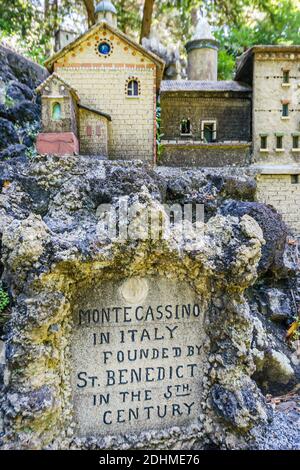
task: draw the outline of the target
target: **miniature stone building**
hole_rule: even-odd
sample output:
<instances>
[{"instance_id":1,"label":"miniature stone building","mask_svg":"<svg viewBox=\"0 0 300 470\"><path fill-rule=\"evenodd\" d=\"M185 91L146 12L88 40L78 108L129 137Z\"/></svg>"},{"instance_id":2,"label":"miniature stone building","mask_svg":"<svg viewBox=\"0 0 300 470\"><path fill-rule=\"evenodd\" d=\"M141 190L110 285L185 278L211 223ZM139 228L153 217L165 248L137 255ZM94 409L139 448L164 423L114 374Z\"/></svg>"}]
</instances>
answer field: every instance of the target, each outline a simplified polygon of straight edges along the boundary
<instances>
[{"instance_id":1,"label":"miniature stone building","mask_svg":"<svg viewBox=\"0 0 300 470\"><path fill-rule=\"evenodd\" d=\"M38 87L38 91L42 94L42 128L43 132L38 137L38 146L40 153L62 154L79 153L79 136L81 136L81 143L80 150L83 154L88 153L99 153L106 157L108 153L107 145L108 137L108 132L107 128L108 124L111 120L110 116L97 110L85 106L80 103L78 95L76 91L55 73L54 73ZM91 140L93 123L96 131Z\"/></svg>"},{"instance_id":2,"label":"miniature stone building","mask_svg":"<svg viewBox=\"0 0 300 470\"><path fill-rule=\"evenodd\" d=\"M97 23L85 33L62 49L46 62L48 70L55 73L55 78L61 80L75 92L78 98L77 127L67 130L73 134L71 143L69 134L64 146L64 137L60 131L65 125L55 123L49 127L48 117L58 122L58 110L43 110L43 132L38 136L37 149L40 154L51 153L60 155L65 152L65 147L69 148L69 153L78 153L85 154L109 156L111 158L138 159L154 162L156 153L156 94L159 89L165 62L132 40L116 28L117 20L117 12L111 2L106 0L99 3L96 9ZM43 83L39 89L42 95L43 106L49 107L53 101L46 98L48 92ZM65 119L62 111L61 119ZM57 99L62 100L60 94Z\"/></svg>"},{"instance_id":3,"label":"miniature stone building","mask_svg":"<svg viewBox=\"0 0 300 470\"><path fill-rule=\"evenodd\" d=\"M54 38L54 42L55 42L54 46L55 52L57 52L73 41L75 40L78 35L79 34L74 31L72 31L61 28L59 28L55 33Z\"/></svg>"},{"instance_id":4,"label":"miniature stone building","mask_svg":"<svg viewBox=\"0 0 300 470\"><path fill-rule=\"evenodd\" d=\"M244 165L249 161L251 146L251 103L252 93L251 86L235 81L217 81L217 57L218 43L212 35L210 27L206 19L202 18L199 22L193 39L185 45L188 53L188 80L172 81L163 81L161 87L161 102L162 114L161 131L163 135L161 163L176 166L219 166L235 164Z\"/></svg>"},{"instance_id":5,"label":"miniature stone building","mask_svg":"<svg viewBox=\"0 0 300 470\"><path fill-rule=\"evenodd\" d=\"M300 62L300 46L255 46L243 54L240 58L236 74L236 79L247 83L253 87L253 153L252 160L258 172L257 182L259 199L276 207L282 214L285 221L293 228L296 233L300 233L299 207L300 201L300 122L299 116L300 78L299 66Z\"/></svg>"},{"instance_id":6,"label":"miniature stone building","mask_svg":"<svg viewBox=\"0 0 300 470\"><path fill-rule=\"evenodd\" d=\"M43 133L38 136L38 147L42 153L55 153L57 147L61 153L68 153L74 151L79 152L78 141L78 106L79 98L76 91L56 74L53 74L44 81L37 89L42 95L42 125Z\"/></svg>"}]
</instances>

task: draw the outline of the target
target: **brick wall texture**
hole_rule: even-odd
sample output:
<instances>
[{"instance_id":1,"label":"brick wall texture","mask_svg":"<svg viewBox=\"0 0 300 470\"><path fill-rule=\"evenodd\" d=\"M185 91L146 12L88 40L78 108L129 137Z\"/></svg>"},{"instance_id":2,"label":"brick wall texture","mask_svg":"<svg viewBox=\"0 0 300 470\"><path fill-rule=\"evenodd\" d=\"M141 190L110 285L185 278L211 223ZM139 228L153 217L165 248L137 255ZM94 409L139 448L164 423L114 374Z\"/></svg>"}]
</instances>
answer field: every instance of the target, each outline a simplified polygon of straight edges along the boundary
<instances>
[{"instance_id":1,"label":"brick wall texture","mask_svg":"<svg viewBox=\"0 0 300 470\"><path fill-rule=\"evenodd\" d=\"M296 235L300 236L300 218L299 214L300 202L300 184L292 184L292 175L259 175L257 178L257 199L261 202L274 206L278 212L282 215L283 219Z\"/></svg>"},{"instance_id":2,"label":"brick wall texture","mask_svg":"<svg viewBox=\"0 0 300 470\"><path fill-rule=\"evenodd\" d=\"M74 49L70 51L55 64L55 71L68 83L77 90L82 104L95 108L110 115L112 120L108 126L108 152L110 158L125 159L132 159L136 158L144 160L153 161L155 154L155 118L156 96L156 67L147 57L104 29L95 33ZM140 82L141 95L137 98L129 98L125 92L126 82L130 77L136 77ZM113 46L113 53L108 57L100 56L97 52L97 44L107 38Z\"/></svg>"},{"instance_id":3,"label":"brick wall texture","mask_svg":"<svg viewBox=\"0 0 300 470\"><path fill-rule=\"evenodd\" d=\"M242 141L247 142L251 141L251 100L250 95L246 98L240 97L229 92L224 93L186 92L172 92L170 93L164 93L161 97L162 117L161 128L162 126L163 139L169 140L181 138L180 127L181 120L186 119L190 119L193 139L200 140L201 136L201 121L206 120L217 120L217 131L216 138L218 142L227 141Z\"/></svg>"}]
</instances>

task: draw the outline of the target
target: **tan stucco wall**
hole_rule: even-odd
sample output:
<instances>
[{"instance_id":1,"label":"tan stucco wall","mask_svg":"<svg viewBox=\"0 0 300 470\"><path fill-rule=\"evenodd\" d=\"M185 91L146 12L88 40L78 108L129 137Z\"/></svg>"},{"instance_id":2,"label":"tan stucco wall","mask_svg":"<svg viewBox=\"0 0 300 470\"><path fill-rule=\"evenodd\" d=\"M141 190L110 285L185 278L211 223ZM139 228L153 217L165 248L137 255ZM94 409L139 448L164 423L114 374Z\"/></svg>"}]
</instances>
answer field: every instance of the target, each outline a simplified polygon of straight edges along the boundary
<instances>
[{"instance_id":1,"label":"tan stucco wall","mask_svg":"<svg viewBox=\"0 0 300 470\"><path fill-rule=\"evenodd\" d=\"M291 163L300 162L300 151L296 152L292 151L292 133L300 131L300 103L300 72L299 68L300 64L300 54L285 52L263 52L255 54L254 67L253 112L253 131L254 161L274 164ZM283 141L284 152L275 152L276 140L275 133L284 132ZM268 152L260 152L260 133L268 133ZM290 100L289 106L290 110L288 119L282 119L282 100ZM282 86L284 69L290 70L290 86Z\"/></svg>"},{"instance_id":2,"label":"tan stucco wall","mask_svg":"<svg viewBox=\"0 0 300 470\"><path fill-rule=\"evenodd\" d=\"M188 69L187 71L189 80L217 80L218 56L218 51L214 49L210 48L200 48L191 50L188 54Z\"/></svg>"},{"instance_id":3,"label":"tan stucco wall","mask_svg":"<svg viewBox=\"0 0 300 470\"><path fill-rule=\"evenodd\" d=\"M112 120L109 126L109 157L129 159L137 158L150 161L154 161L155 149L156 68L154 64L144 55L111 33L107 34L105 30L101 29L88 39L67 54L55 64L55 69L58 74L77 90L82 104L92 107L109 114ZM141 83L141 95L137 98L128 98L125 92L126 80L131 77L136 77ZM98 43L104 38L108 39L113 46L113 53L107 58L99 55L95 49Z\"/></svg>"},{"instance_id":4,"label":"tan stucco wall","mask_svg":"<svg viewBox=\"0 0 300 470\"><path fill-rule=\"evenodd\" d=\"M291 175L259 175L257 178L257 197L258 201L274 206L277 211L282 215L283 219L296 235L300 236L300 218L299 214L300 204L300 184L292 184L291 179Z\"/></svg>"}]
</instances>

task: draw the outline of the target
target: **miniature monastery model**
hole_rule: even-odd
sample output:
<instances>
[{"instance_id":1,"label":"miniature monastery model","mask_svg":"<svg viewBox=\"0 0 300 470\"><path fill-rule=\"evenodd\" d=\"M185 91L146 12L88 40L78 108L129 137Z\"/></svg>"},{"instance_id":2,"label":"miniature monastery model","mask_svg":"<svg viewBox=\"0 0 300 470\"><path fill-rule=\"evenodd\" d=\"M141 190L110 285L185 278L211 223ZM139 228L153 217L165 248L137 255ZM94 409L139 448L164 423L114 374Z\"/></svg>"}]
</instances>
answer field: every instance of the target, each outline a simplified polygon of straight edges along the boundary
<instances>
[{"instance_id":1,"label":"miniature monastery model","mask_svg":"<svg viewBox=\"0 0 300 470\"><path fill-rule=\"evenodd\" d=\"M192 40L186 44L188 59L188 80L172 81L163 81L161 87L161 95L163 147L162 163L167 165L182 166L202 166L215 167L227 165L245 165L258 162L270 165L290 165L289 171L293 169L299 173L298 165L300 158L299 95L300 76L299 72L300 58L300 46L255 46L242 55L239 60L234 81L217 81L218 44L213 36L207 20L203 18L199 22Z\"/></svg>"},{"instance_id":2,"label":"miniature monastery model","mask_svg":"<svg viewBox=\"0 0 300 470\"><path fill-rule=\"evenodd\" d=\"M160 164L176 166L205 166L210 167L255 164L264 172L283 172L293 174L300 173L298 165L300 157L299 96L300 77L299 72L300 46L255 46L243 54L238 63L235 81L217 81L218 55L218 44L206 19L201 17L191 41L186 44L188 59L188 80L162 80L164 61L141 46L117 29L117 11L109 0L100 2L96 8L97 24L59 51L45 63L52 75L37 88L42 96L42 133L38 136L37 149L39 153L98 155L109 158L138 159L154 163L156 159L156 98L160 90L162 119L161 130L163 137Z\"/></svg>"},{"instance_id":3,"label":"miniature monastery model","mask_svg":"<svg viewBox=\"0 0 300 470\"><path fill-rule=\"evenodd\" d=\"M139 159L152 163L156 163L156 108L157 96L160 91L162 148L158 163L166 166L185 167L196 166L200 167L249 166L257 172L257 199L275 206L295 232L300 233L300 220L298 214L300 203L300 75L300 46L255 46L244 53L238 61L235 81L217 81L218 55L218 44L206 19L201 17L191 41L186 44L188 63L188 80L163 80L164 61L141 46L117 29L117 11L109 0L104 0L96 6L97 24L67 45L45 63L52 75L37 88L42 98L42 133L38 136L37 149L40 154L69 154L98 155L112 159Z\"/></svg>"},{"instance_id":4,"label":"miniature monastery model","mask_svg":"<svg viewBox=\"0 0 300 470\"><path fill-rule=\"evenodd\" d=\"M38 136L37 149L40 154L74 154L101 155L105 157L154 161L156 152L156 99L163 73L164 63L161 59L130 39L117 28L117 10L108 0L99 3L96 9L97 23L81 36L66 46L47 61L46 65L52 75L37 88L42 98L42 133Z\"/></svg>"},{"instance_id":5,"label":"miniature monastery model","mask_svg":"<svg viewBox=\"0 0 300 470\"><path fill-rule=\"evenodd\" d=\"M187 80L179 80L163 81L161 87L162 131L163 137L162 144L163 148L162 161L165 165L184 166L223 166L227 164L237 164L244 165L249 161L251 149L251 107L252 91L249 85L235 81L217 81L218 57L218 43L212 34L209 24L205 18L201 18L198 24L193 38L185 45L188 57Z\"/></svg>"}]
</instances>

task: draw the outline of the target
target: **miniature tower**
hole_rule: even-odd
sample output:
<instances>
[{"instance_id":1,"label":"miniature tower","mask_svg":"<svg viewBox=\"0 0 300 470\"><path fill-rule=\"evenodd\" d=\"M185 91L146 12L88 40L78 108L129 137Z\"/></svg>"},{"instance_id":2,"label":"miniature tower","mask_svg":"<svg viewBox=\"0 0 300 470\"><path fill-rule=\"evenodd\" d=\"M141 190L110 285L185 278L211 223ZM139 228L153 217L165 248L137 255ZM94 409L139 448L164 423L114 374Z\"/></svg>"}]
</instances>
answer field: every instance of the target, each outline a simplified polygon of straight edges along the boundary
<instances>
[{"instance_id":1,"label":"miniature tower","mask_svg":"<svg viewBox=\"0 0 300 470\"><path fill-rule=\"evenodd\" d=\"M201 17L199 20L192 40L187 43L185 47L188 55L188 70L187 72L189 80L206 80L217 81L218 51L219 44L212 34L210 25L205 17Z\"/></svg>"},{"instance_id":2,"label":"miniature tower","mask_svg":"<svg viewBox=\"0 0 300 470\"><path fill-rule=\"evenodd\" d=\"M116 28L117 28L117 11L113 4L112 4L110 0L103 0L99 3L98 3L95 10L96 20L97 23L104 20L112 26Z\"/></svg>"}]
</instances>

